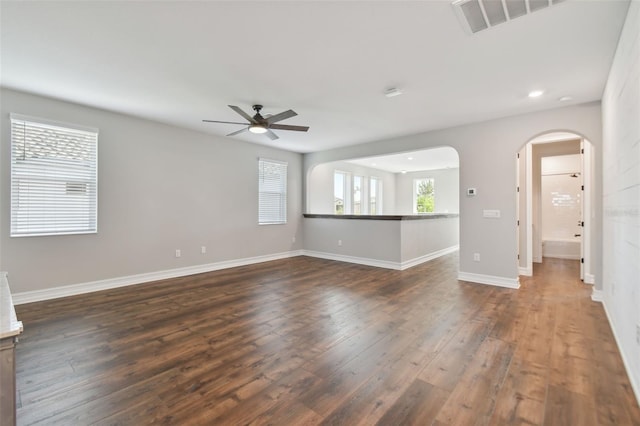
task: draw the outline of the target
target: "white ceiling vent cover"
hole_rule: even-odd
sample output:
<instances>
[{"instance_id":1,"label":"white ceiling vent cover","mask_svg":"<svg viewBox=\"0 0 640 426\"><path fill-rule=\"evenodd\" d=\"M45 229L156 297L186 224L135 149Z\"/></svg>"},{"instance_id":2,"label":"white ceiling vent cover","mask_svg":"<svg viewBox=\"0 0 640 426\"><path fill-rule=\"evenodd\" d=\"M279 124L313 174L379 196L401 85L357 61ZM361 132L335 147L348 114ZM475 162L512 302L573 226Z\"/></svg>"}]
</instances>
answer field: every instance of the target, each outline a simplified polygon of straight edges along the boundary
<instances>
[{"instance_id":1,"label":"white ceiling vent cover","mask_svg":"<svg viewBox=\"0 0 640 426\"><path fill-rule=\"evenodd\" d=\"M456 0L452 4L457 16L464 28L468 33L475 33L514 19L563 1L565 0Z\"/></svg>"}]
</instances>

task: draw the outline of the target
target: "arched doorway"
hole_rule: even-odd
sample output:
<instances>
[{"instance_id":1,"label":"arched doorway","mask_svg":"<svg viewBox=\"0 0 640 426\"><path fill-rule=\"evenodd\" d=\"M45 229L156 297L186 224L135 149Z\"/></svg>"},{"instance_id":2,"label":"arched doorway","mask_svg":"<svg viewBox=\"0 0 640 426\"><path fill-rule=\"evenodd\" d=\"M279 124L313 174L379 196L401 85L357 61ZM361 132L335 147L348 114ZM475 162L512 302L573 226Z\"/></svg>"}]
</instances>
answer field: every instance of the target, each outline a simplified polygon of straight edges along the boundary
<instances>
[{"instance_id":1,"label":"arched doorway","mask_svg":"<svg viewBox=\"0 0 640 426\"><path fill-rule=\"evenodd\" d=\"M575 259L580 261L580 279L589 284L594 284L592 245L594 218L592 203L594 189L594 150L592 144L580 134L573 132L547 132L531 139L518 153L517 200L518 210L518 265L520 275L532 276L534 263L541 263L544 257L552 257L564 259Z\"/></svg>"}]
</instances>

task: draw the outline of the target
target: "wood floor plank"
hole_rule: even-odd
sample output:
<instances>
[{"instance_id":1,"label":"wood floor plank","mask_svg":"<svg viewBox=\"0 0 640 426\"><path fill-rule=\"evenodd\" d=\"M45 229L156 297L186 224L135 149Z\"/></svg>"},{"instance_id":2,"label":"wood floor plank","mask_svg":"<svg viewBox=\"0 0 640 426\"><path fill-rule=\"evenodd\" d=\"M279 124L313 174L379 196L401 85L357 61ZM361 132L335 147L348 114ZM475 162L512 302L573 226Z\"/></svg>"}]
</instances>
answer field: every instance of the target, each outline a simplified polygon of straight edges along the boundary
<instances>
[{"instance_id":1,"label":"wood floor plank","mask_svg":"<svg viewBox=\"0 0 640 426\"><path fill-rule=\"evenodd\" d=\"M418 376L418 378L439 388L451 391L456 387L476 351L480 346L490 332L491 324L473 320L462 326L449 342L442 350L425 368Z\"/></svg>"},{"instance_id":2,"label":"wood floor plank","mask_svg":"<svg viewBox=\"0 0 640 426\"><path fill-rule=\"evenodd\" d=\"M549 385L544 421L543 426L563 426L570 425L595 426L598 424L594 402L589 398L579 394L566 390L560 386Z\"/></svg>"},{"instance_id":3,"label":"wood floor plank","mask_svg":"<svg viewBox=\"0 0 640 426\"><path fill-rule=\"evenodd\" d=\"M392 406L386 411L384 415L376 424L380 426L393 425L427 425L431 423L438 413L450 395L450 392L436 387L419 379L415 379L411 384Z\"/></svg>"},{"instance_id":4,"label":"wood floor plank","mask_svg":"<svg viewBox=\"0 0 640 426\"><path fill-rule=\"evenodd\" d=\"M534 265L534 277L521 277L521 289L514 290L457 281L458 255L450 254L400 272L303 256L18 306L16 312L26 328L17 347L18 425L137 425L146 424L189 425L215 424L290 425L346 424L523 425L563 424L640 425L640 412L601 304L590 301L591 288L578 280L579 262L553 259Z\"/></svg>"},{"instance_id":5,"label":"wood floor plank","mask_svg":"<svg viewBox=\"0 0 640 426\"><path fill-rule=\"evenodd\" d=\"M507 375L496 399L496 405L489 424L500 425L541 425L544 418L546 394L549 374L548 367L536 364L514 357L509 367Z\"/></svg>"},{"instance_id":6,"label":"wood floor plank","mask_svg":"<svg viewBox=\"0 0 640 426\"><path fill-rule=\"evenodd\" d=\"M345 424L354 425L370 425L376 423L404 392L408 386L429 361L433 355L408 346L406 348L387 358L371 375L369 379L347 398L343 399L339 406L323 419L323 424L341 425Z\"/></svg>"},{"instance_id":7,"label":"wood floor plank","mask_svg":"<svg viewBox=\"0 0 640 426\"><path fill-rule=\"evenodd\" d=\"M488 424L494 409L499 391L512 359L514 350L514 345L506 342L488 337L482 343L473 356L469 365L464 374L457 383L451 394L435 419L444 424L454 425L469 424Z\"/></svg>"}]
</instances>

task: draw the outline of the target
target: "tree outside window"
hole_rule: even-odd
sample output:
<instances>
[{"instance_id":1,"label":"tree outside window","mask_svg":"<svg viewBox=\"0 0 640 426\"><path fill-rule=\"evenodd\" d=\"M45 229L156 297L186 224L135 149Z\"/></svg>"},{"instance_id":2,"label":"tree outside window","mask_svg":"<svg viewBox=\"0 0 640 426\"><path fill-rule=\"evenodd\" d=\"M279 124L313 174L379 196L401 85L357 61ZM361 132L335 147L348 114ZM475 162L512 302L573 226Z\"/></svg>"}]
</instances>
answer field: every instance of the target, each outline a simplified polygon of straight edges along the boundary
<instances>
[{"instance_id":1,"label":"tree outside window","mask_svg":"<svg viewBox=\"0 0 640 426\"><path fill-rule=\"evenodd\" d=\"M434 179L430 178L414 179L414 213L427 213L434 212L435 208L435 200Z\"/></svg>"}]
</instances>

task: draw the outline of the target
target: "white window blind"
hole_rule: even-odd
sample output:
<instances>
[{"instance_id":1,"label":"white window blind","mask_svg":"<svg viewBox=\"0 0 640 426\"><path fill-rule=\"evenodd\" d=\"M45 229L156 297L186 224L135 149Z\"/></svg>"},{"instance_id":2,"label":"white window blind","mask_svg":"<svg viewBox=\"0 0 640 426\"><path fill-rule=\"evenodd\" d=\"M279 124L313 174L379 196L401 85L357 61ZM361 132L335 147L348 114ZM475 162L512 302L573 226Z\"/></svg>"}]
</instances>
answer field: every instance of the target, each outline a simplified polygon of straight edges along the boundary
<instances>
[{"instance_id":1,"label":"white window blind","mask_svg":"<svg viewBox=\"0 0 640 426\"><path fill-rule=\"evenodd\" d=\"M287 220L287 163L259 158L259 224L284 224Z\"/></svg>"},{"instance_id":2,"label":"white window blind","mask_svg":"<svg viewBox=\"0 0 640 426\"><path fill-rule=\"evenodd\" d=\"M25 236L93 233L97 232L97 150L98 130L79 126L62 124L42 119L11 114L11 237Z\"/></svg>"}]
</instances>

